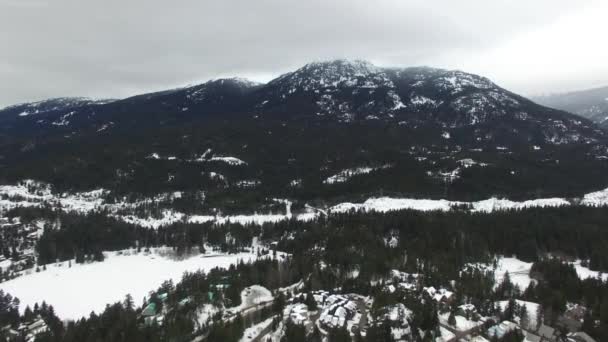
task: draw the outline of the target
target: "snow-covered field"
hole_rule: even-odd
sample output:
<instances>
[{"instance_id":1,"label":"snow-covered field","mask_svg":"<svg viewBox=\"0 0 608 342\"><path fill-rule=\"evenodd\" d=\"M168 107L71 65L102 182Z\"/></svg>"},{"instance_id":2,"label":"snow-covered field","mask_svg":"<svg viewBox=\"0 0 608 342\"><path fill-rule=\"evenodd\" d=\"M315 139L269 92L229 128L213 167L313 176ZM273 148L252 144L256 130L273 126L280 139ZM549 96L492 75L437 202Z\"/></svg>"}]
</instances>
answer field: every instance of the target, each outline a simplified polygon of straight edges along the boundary
<instances>
[{"instance_id":1,"label":"snow-covered field","mask_svg":"<svg viewBox=\"0 0 608 342\"><path fill-rule=\"evenodd\" d=\"M502 282L507 272L512 283L519 287L521 291L525 290L533 280L531 279L529 275L532 264L525 262L513 257L504 257L497 259L496 268L494 269L493 265L477 263L479 264L470 264L467 266L471 267L494 272L495 282L495 287L498 287Z\"/></svg>"},{"instance_id":2,"label":"snow-covered field","mask_svg":"<svg viewBox=\"0 0 608 342\"><path fill-rule=\"evenodd\" d=\"M121 255L117 252L105 252L106 259L102 262L86 264L76 264L73 260L70 268L67 261L59 264L48 265L46 271L34 272L0 284L1 289L21 299L21 311L27 304L31 307L37 302L45 301L53 306L60 317L68 319L77 319L83 316L87 316L93 311L100 313L107 304L123 300L127 294L131 294L136 303L140 303L143 297L147 296L151 290L155 290L166 280L171 279L175 283L180 280L184 272L192 272L200 269L207 271L215 267L226 268L240 260L247 262L253 261L258 257L253 253L223 254L207 254L195 256L182 260L177 260L163 256L156 252L148 254L131 251L126 251Z\"/></svg>"},{"instance_id":3,"label":"snow-covered field","mask_svg":"<svg viewBox=\"0 0 608 342\"><path fill-rule=\"evenodd\" d=\"M601 277L604 281L608 280L608 274L596 271L590 270L589 268L582 266L580 261L578 261L573 263L574 266L576 270L578 277L582 280L589 278L596 278Z\"/></svg>"},{"instance_id":4,"label":"snow-covered field","mask_svg":"<svg viewBox=\"0 0 608 342\"><path fill-rule=\"evenodd\" d=\"M331 213L343 213L352 211L375 212L385 212L403 210L428 211L449 211L456 207L468 207L471 212L479 212L490 213L495 211L516 210L537 207L553 207L568 206L572 204L568 201L561 198L552 198L532 200L517 202L505 199L492 198L485 200L474 202L465 202L442 200L417 199L399 198L381 197L379 198L371 198L362 203L341 203L330 208Z\"/></svg>"},{"instance_id":5,"label":"snow-covered field","mask_svg":"<svg viewBox=\"0 0 608 342\"><path fill-rule=\"evenodd\" d=\"M530 278L529 274L533 263L525 262L513 257L503 257L498 260L497 267L494 271L493 269L492 265L482 264L470 264L470 266L483 269L494 272L495 278L495 286L498 286L504 278L506 272L508 272L511 282L519 287L523 292L534 280ZM601 277L604 281L608 280L608 274L591 270L589 268L582 266L580 261L577 261L571 264L574 266L578 276L582 280L589 278L594 278Z\"/></svg>"},{"instance_id":6,"label":"snow-covered field","mask_svg":"<svg viewBox=\"0 0 608 342\"><path fill-rule=\"evenodd\" d=\"M520 260L516 258L503 258L499 260L497 270L496 268L495 275L496 285L500 284L504 278L506 273L508 272L511 282L519 287L521 291L524 291L529 285L532 281L529 275L532 263L528 263Z\"/></svg>"}]
</instances>

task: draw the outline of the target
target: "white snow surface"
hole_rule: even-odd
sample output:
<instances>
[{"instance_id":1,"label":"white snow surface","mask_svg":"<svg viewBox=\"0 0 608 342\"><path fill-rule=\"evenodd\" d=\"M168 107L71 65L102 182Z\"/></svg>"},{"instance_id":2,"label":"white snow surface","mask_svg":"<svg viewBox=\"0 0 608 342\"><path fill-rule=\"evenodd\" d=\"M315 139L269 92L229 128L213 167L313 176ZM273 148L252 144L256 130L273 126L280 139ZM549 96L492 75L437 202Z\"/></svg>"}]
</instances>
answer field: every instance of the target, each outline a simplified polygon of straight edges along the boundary
<instances>
[{"instance_id":1,"label":"white snow surface","mask_svg":"<svg viewBox=\"0 0 608 342\"><path fill-rule=\"evenodd\" d=\"M241 165L246 165L247 163L240 159L235 157L225 156L215 156L211 158L210 157L209 161L215 161L224 162L230 165L236 166Z\"/></svg>"},{"instance_id":2,"label":"white snow surface","mask_svg":"<svg viewBox=\"0 0 608 342\"><path fill-rule=\"evenodd\" d=\"M574 266L577 273L578 277L582 280L589 278L597 278L599 277L605 281L607 281L608 279L608 274L601 272L590 270L589 268L582 266L580 261L578 261L573 263Z\"/></svg>"},{"instance_id":3,"label":"white snow surface","mask_svg":"<svg viewBox=\"0 0 608 342\"><path fill-rule=\"evenodd\" d=\"M432 211L436 210L445 211L450 211L452 202L445 200L410 199L401 199L385 197L381 197L379 198L370 198L361 204L351 203L342 203L330 208L331 212L336 213L342 213L352 211L362 211L366 212L370 211L385 212L408 209L422 211Z\"/></svg>"},{"instance_id":4,"label":"white snow surface","mask_svg":"<svg viewBox=\"0 0 608 342\"><path fill-rule=\"evenodd\" d=\"M274 316L250 327L245 330L243 336L240 340L240 342L248 342L252 341L256 338L257 338L260 333L266 329L271 325L274 318Z\"/></svg>"},{"instance_id":5,"label":"white snow surface","mask_svg":"<svg viewBox=\"0 0 608 342\"><path fill-rule=\"evenodd\" d=\"M149 254L137 253L133 250L123 251L122 256L117 252L105 252L105 261L85 264L77 264L72 260L72 266L68 268L68 262L47 265L47 271L34 272L0 284L1 289L19 298L21 302L20 310L24 310L27 305L33 307L35 303L45 301L53 306L56 312L60 317L74 320L88 315L93 311L100 313L107 304L123 300L130 293L136 302L157 288L166 280L170 279L177 283L185 272L193 272L199 270L207 271L216 267L226 268L240 260L251 262L257 258L256 253L218 254L208 253L180 260L162 256L163 249L158 249Z\"/></svg>"},{"instance_id":6,"label":"white snow surface","mask_svg":"<svg viewBox=\"0 0 608 342\"><path fill-rule=\"evenodd\" d=\"M266 288L262 286L258 285L253 285L246 288L242 291L240 295L241 299L241 305L229 308L227 311L235 313L235 314L259 304L266 303L273 301L273 297L271 292Z\"/></svg>"},{"instance_id":7,"label":"white snow surface","mask_svg":"<svg viewBox=\"0 0 608 342\"><path fill-rule=\"evenodd\" d=\"M583 205L592 206L606 206L608 203L608 188L606 188L606 189L586 194L581 201L582 206Z\"/></svg>"},{"instance_id":8,"label":"white snow surface","mask_svg":"<svg viewBox=\"0 0 608 342\"><path fill-rule=\"evenodd\" d=\"M529 275L532 263L528 263L520 260L516 258L508 257L510 258L503 258L499 260L497 270L496 268L495 275L496 285L500 284L504 277L506 272L508 271L511 282L519 287L523 291L527 288L532 280Z\"/></svg>"},{"instance_id":9,"label":"white snow surface","mask_svg":"<svg viewBox=\"0 0 608 342\"><path fill-rule=\"evenodd\" d=\"M449 211L456 206L468 206L472 212L481 212L490 213L495 211L514 210L518 210L535 207L552 207L567 206L572 203L562 198L554 198L530 200L521 202L517 202L505 199L492 198L485 200L474 202L464 202L443 200L417 199L382 197L378 198L371 198L362 203L341 203L330 208L332 213L342 213L351 211L376 212L385 212L401 210L432 211Z\"/></svg>"},{"instance_id":10,"label":"white snow surface","mask_svg":"<svg viewBox=\"0 0 608 342\"><path fill-rule=\"evenodd\" d=\"M343 183L348 181L352 177L357 175L368 174L379 169L382 169L390 167L390 165L384 165L379 167L357 167L343 170L336 174L328 178L323 181L324 184L328 184Z\"/></svg>"}]
</instances>

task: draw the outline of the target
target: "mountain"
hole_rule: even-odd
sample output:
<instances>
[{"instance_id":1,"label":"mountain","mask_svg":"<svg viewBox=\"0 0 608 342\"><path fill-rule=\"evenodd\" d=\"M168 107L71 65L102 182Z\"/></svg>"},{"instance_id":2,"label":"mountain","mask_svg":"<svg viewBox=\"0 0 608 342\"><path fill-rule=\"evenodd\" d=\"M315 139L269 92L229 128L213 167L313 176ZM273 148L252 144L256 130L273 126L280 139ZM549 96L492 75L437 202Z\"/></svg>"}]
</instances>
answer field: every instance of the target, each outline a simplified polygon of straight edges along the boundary
<instances>
[{"instance_id":1,"label":"mountain","mask_svg":"<svg viewBox=\"0 0 608 342\"><path fill-rule=\"evenodd\" d=\"M405 125L425 125L432 124L447 128L478 127L477 136L506 135L521 142L544 143L590 142L602 136L590 123L559 111L539 106L528 100L499 87L486 78L462 72L428 68L381 68L364 61L337 61L311 63L297 70L278 77L267 84L258 84L238 78L215 80L199 85L137 96L118 101L96 102L85 99L59 99L11 107L0 111L1 129L5 134L31 132L40 135L88 132L104 130L110 127L130 129L143 126L161 126L212 117L259 115L285 120L299 119L333 121L345 123L366 120L380 120Z\"/></svg>"},{"instance_id":2,"label":"mountain","mask_svg":"<svg viewBox=\"0 0 608 342\"><path fill-rule=\"evenodd\" d=\"M153 194L168 191L205 191L207 206L231 210L258 204L272 198L330 201L359 198L390 189L396 195L464 200L480 200L494 195L521 198L555 195L574 195L604 187L608 182L606 133L590 121L562 111L545 107L502 88L486 78L464 72L423 67L403 68L383 68L364 61L335 60L311 63L262 85L239 78L213 80L202 84L110 101L63 99L10 107L0 111L0 181L11 183L30 178L50 183L60 190L89 190L101 187L125 194Z\"/></svg>"},{"instance_id":3,"label":"mountain","mask_svg":"<svg viewBox=\"0 0 608 342\"><path fill-rule=\"evenodd\" d=\"M547 106L574 113L597 123L604 128L608 128L608 87L602 87L587 90L558 94L535 97L534 100L539 103Z\"/></svg>"}]
</instances>

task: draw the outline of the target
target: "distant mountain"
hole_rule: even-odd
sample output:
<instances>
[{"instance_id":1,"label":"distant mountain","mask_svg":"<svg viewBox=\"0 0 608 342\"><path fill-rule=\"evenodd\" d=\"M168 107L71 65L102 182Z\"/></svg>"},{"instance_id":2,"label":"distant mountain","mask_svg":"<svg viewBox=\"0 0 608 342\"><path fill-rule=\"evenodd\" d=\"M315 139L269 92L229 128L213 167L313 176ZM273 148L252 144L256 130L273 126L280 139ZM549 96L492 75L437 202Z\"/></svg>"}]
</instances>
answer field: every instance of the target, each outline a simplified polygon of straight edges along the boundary
<instances>
[{"instance_id":1,"label":"distant mountain","mask_svg":"<svg viewBox=\"0 0 608 342\"><path fill-rule=\"evenodd\" d=\"M477 127L476 138L485 139L491 136L510 136L511 140L540 144L545 142L557 144L596 141L602 134L588 122L566 113L540 106L520 96L501 88L486 78L463 72L429 68L381 68L364 61L335 60L337 61L311 63L295 71L283 75L263 85L237 78L214 80L200 85L136 96L122 100L97 102L84 99L60 99L10 107L0 111L0 131L10 135L28 132L38 135L57 134L83 134L111 129L127 129L168 125L209 118L261 115L283 120L305 119L309 121L332 121L344 123L369 120L380 120L402 125L435 125L447 128Z\"/></svg>"},{"instance_id":2,"label":"distant mountain","mask_svg":"<svg viewBox=\"0 0 608 342\"><path fill-rule=\"evenodd\" d=\"M403 68L383 68L364 61L335 60L311 63L262 85L239 78L213 80L202 84L110 101L96 101L85 99L58 99L0 109L0 183L14 183L25 178L49 182L59 190L81 190L103 188L124 194L143 193L149 195L168 191L205 192L205 207L235 210L253 206L273 197L308 200L360 199L371 194L385 194L388 188L396 196L443 198L472 201L496 195L514 198L529 198L572 195L596 190L608 184L608 150L606 133L591 121L563 111L542 106L502 88L486 78L464 72L423 67Z\"/></svg>"},{"instance_id":3,"label":"distant mountain","mask_svg":"<svg viewBox=\"0 0 608 342\"><path fill-rule=\"evenodd\" d=\"M604 87L567 93L542 96L534 98L535 101L541 104L573 113L593 121L599 124L604 128L608 128L608 87Z\"/></svg>"}]
</instances>

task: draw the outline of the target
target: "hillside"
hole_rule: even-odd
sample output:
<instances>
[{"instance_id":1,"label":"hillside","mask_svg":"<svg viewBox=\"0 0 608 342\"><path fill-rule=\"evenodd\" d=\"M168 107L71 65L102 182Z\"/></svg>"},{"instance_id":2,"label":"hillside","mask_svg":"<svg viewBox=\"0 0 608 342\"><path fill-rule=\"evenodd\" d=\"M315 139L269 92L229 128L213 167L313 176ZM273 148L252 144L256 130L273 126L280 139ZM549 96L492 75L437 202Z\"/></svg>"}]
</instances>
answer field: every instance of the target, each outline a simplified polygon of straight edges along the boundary
<instances>
[{"instance_id":1,"label":"hillside","mask_svg":"<svg viewBox=\"0 0 608 342\"><path fill-rule=\"evenodd\" d=\"M543 107L501 88L486 78L458 71L426 68L379 68L365 61L336 61L312 63L262 85L238 78L214 80L200 85L109 101L66 99L10 107L0 112L0 180L7 185L26 179L34 179L52 184L59 191L83 191L101 188L124 194L153 195L170 191L203 192L207 195L205 207L232 210L255 207L271 198L289 198L302 201L321 201L362 200L373 195L385 194L415 198L441 198L470 201L496 196L523 199L557 196L574 196L604 188L608 182L606 134L589 121L567 113Z\"/></svg>"},{"instance_id":2,"label":"hillside","mask_svg":"<svg viewBox=\"0 0 608 342\"><path fill-rule=\"evenodd\" d=\"M554 108L574 113L595 122L604 128L608 127L608 87L601 87L592 89L573 92L536 97L534 100L541 104Z\"/></svg>"}]
</instances>

